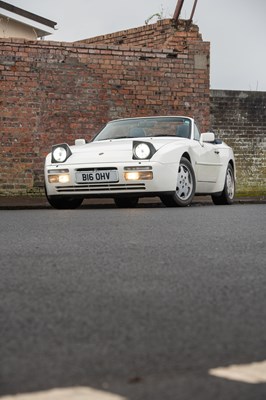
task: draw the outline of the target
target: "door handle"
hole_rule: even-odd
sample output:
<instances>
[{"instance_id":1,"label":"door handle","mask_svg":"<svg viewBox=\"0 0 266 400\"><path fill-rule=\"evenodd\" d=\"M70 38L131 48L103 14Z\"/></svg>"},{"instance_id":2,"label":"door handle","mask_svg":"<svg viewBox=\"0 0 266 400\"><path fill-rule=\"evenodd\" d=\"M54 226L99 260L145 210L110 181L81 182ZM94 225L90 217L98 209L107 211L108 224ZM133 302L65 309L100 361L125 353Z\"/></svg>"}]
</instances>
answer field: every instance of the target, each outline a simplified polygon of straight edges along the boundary
<instances>
[{"instance_id":1,"label":"door handle","mask_svg":"<svg viewBox=\"0 0 266 400\"><path fill-rule=\"evenodd\" d=\"M214 153L216 154L220 154L220 151L219 150L215 150Z\"/></svg>"}]
</instances>

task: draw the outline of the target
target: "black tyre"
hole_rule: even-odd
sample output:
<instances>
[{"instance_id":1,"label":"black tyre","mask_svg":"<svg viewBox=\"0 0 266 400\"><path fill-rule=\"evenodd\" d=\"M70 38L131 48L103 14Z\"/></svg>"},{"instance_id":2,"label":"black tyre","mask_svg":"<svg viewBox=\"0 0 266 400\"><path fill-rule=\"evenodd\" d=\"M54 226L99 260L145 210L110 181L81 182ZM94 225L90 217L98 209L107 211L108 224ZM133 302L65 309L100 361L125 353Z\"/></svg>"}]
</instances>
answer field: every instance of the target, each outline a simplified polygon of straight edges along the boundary
<instances>
[{"instance_id":1,"label":"black tyre","mask_svg":"<svg viewBox=\"0 0 266 400\"><path fill-rule=\"evenodd\" d=\"M113 199L117 207L122 208L133 208L137 206L138 202L139 199L136 197L118 197Z\"/></svg>"},{"instance_id":2,"label":"black tyre","mask_svg":"<svg viewBox=\"0 0 266 400\"><path fill-rule=\"evenodd\" d=\"M182 157L180 161L177 178L176 190L173 195L165 195L161 196L161 202L168 207L184 207L190 205L194 196L195 192L196 185L195 176L193 169L190 162L186 158Z\"/></svg>"},{"instance_id":3,"label":"black tyre","mask_svg":"<svg viewBox=\"0 0 266 400\"><path fill-rule=\"evenodd\" d=\"M45 192L47 200L52 207L56 209L75 209L79 207L82 204L83 198L64 197L50 196L47 195L46 186L45 188Z\"/></svg>"},{"instance_id":4,"label":"black tyre","mask_svg":"<svg viewBox=\"0 0 266 400\"><path fill-rule=\"evenodd\" d=\"M235 190L235 183L234 172L233 168L231 164L228 164L225 180L224 188L221 194L217 195L212 195L212 200L215 205L230 205L232 204L234 200Z\"/></svg>"}]
</instances>

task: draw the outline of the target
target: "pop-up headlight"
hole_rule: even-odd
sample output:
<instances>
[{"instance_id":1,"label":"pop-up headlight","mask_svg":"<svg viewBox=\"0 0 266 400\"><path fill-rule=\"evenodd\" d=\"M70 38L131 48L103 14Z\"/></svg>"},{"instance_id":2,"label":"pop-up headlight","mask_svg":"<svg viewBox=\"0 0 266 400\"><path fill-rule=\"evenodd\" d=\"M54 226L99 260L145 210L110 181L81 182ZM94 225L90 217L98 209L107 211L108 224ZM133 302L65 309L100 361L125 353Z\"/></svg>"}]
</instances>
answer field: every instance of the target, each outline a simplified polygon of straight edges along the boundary
<instances>
[{"instance_id":1,"label":"pop-up headlight","mask_svg":"<svg viewBox=\"0 0 266 400\"><path fill-rule=\"evenodd\" d=\"M134 141L133 144L133 159L144 160L150 159L154 154L155 154L156 150L152 144L147 142Z\"/></svg>"},{"instance_id":2,"label":"pop-up headlight","mask_svg":"<svg viewBox=\"0 0 266 400\"><path fill-rule=\"evenodd\" d=\"M71 155L72 154L70 149L68 145L66 144L60 144L52 147L52 163L62 163L66 161Z\"/></svg>"}]
</instances>

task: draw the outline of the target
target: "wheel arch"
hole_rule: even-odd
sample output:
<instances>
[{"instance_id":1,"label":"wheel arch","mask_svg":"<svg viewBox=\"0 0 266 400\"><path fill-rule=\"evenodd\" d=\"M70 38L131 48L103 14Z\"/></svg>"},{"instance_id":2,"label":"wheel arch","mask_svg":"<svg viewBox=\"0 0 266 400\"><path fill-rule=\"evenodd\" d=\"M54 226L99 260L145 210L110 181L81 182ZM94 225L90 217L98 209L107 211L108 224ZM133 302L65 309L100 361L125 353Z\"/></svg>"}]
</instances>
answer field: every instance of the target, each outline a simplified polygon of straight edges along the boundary
<instances>
[{"instance_id":1,"label":"wheel arch","mask_svg":"<svg viewBox=\"0 0 266 400\"><path fill-rule=\"evenodd\" d=\"M233 160L231 159L230 158L229 163L232 167L233 169L234 171L235 169L235 164Z\"/></svg>"},{"instance_id":2,"label":"wheel arch","mask_svg":"<svg viewBox=\"0 0 266 400\"><path fill-rule=\"evenodd\" d=\"M188 152L184 152L181 156L181 158L183 157L186 158L191 164L191 158Z\"/></svg>"},{"instance_id":3,"label":"wheel arch","mask_svg":"<svg viewBox=\"0 0 266 400\"><path fill-rule=\"evenodd\" d=\"M235 180L235 184L236 182L236 170L235 161L232 159L230 159L228 164L232 166L230 167L232 167Z\"/></svg>"}]
</instances>

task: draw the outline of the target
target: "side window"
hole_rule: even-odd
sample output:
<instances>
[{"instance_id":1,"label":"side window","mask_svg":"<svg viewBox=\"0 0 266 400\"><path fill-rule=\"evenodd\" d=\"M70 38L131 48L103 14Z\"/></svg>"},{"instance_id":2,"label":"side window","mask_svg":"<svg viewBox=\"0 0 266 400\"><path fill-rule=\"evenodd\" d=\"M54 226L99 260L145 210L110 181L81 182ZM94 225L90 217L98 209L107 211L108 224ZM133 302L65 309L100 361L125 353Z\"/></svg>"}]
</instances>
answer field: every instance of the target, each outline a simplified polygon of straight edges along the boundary
<instances>
[{"instance_id":1,"label":"side window","mask_svg":"<svg viewBox=\"0 0 266 400\"><path fill-rule=\"evenodd\" d=\"M198 128L196 124L194 124L194 140L198 140L199 142L200 138L200 133Z\"/></svg>"}]
</instances>

